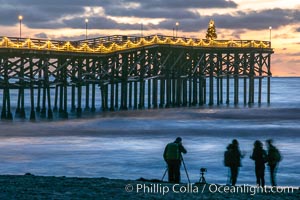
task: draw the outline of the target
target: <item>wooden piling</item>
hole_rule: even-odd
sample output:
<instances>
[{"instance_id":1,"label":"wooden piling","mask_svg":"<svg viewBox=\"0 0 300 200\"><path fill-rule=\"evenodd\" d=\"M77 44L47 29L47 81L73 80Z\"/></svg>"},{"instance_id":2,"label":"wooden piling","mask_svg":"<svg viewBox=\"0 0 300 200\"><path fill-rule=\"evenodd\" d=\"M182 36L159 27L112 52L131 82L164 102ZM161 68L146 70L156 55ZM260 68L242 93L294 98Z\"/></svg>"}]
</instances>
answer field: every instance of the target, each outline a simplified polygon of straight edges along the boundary
<instances>
[{"instance_id":1,"label":"wooden piling","mask_svg":"<svg viewBox=\"0 0 300 200\"><path fill-rule=\"evenodd\" d=\"M53 111L56 112L58 111L58 94L59 86L57 83L55 86L54 104Z\"/></svg>"},{"instance_id":2,"label":"wooden piling","mask_svg":"<svg viewBox=\"0 0 300 200\"><path fill-rule=\"evenodd\" d=\"M97 78L96 73L97 72L96 67L96 62L98 61L94 60L93 59L92 68L92 85L91 83L92 87L92 91L91 104L91 112L95 112L96 110L95 104L96 92L96 83L95 83L97 79L95 78ZM111 106L113 107L113 102ZM113 88L113 85L111 82L112 86ZM112 74L114 74L113 72Z\"/></svg>"},{"instance_id":3,"label":"wooden piling","mask_svg":"<svg viewBox=\"0 0 300 200\"><path fill-rule=\"evenodd\" d=\"M262 70L263 64L262 66L263 61L263 57L262 53L260 53L259 58L259 67L258 71L259 69L258 75L259 73L258 81L259 79L258 90L258 103L261 104L262 94L262 74L263 74Z\"/></svg>"},{"instance_id":4,"label":"wooden piling","mask_svg":"<svg viewBox=\"0 0 300 200\"><path fill-rule=\"evenodd\" d=\"M38 81L37 85L38 83L37 92L37 102L36 111L39 112L41 111L41 105L40 107L41 99L41 95L42 79L42 60L40 59L38 63L38 68L40 69L38 73Z\"/></svg>"},{"instance_id":5,"label":"wooden piling","mask_svg":"<svg viewBox=\"0 0 300 200\"><path fill-rule=\"evenodd\" d=\"M163 78L161 78L160 81L160 102L159 107L162 108L165 106L165 88L166 80Z\"/></svg>"},{"instance_id":6,"label":"wooden piling","mask_svg":"<svg viewBox=\"0 0 300 200\"><path fill-rule=\"evenodd\" d=\"M34 104L34 82L33 67L34 66L33 63L32 58L30 58L30 67L29 65L30 71L30 101L31 105L30 116L30 120L33 121L36 119Z\"/></svg>"},{"instance_id":7,"label":"wooden piling","mask_svg":"<svg viewBox=\"0 0 300 200\"><path fill-rule=\"evenodd\" d=\"M267 76L268 74L267 81L267 102L269 105L270 101L271 87L271 78L270 78L272 74L271 73L271 56L269 53L267 60L268 60L267 65Z\"/></svg>"},{"instance_id":8,"label":"wooden piling","mask_svg":"<svg viewBox=\"0 0 300 200\"><path fill-rule=\"evenodd\" d=\"M82 59L78 59L78 75L77 80L78 78L77 87L77 107L76 112L78 116L81 116L82 110L82 104L81 106L82 100L82 75L83 61Z\"/></svg>"},{"instance_id":9,"label":"wooden piling","mask_svg":"<svg viewBox=\"0 0 300 200\"><path fill-rule=\"evenodd\" d=\"M239 56L236 52L234 55L234 103L236 106L239 102Z\"/></svg>"},{"instance_id":10,"label":"wooden piling","mask_svg":"<svg viewBox=\"0 0 300 200\"><path fill-rule=\"evenodd\" d=\"M90 82L89 84L90 76L90 59L88 58L85 59L86 69L86 74L87 74L89 75L85 75L85 95L86 93L85 98L85 107L84 111L87 112L91 111L90 110L89 100L90 98Z\"/></svg>"},{"instance_id":11,"label":"wooden piling","mask_svg":"<svg viewBox=\"0 0 300 200\"><path fill-rule=\"evenodd\" d=\"M76 111L75 96L76 88L78 80L77 80L75 67L78 67L78 63L74 60L72 62L73 67L74 66L71 70L71 112L75 112Z\"/></svg>"}]
</instances>

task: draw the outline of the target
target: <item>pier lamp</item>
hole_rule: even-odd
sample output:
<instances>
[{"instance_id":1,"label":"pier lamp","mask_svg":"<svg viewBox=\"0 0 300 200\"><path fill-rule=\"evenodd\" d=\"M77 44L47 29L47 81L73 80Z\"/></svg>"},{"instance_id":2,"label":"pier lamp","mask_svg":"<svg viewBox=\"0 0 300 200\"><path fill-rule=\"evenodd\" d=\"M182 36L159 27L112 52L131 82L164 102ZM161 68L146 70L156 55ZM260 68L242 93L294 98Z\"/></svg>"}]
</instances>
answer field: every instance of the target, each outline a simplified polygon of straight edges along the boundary
<instances>
[{"instance_id":1,"label":"pier lamp","mask_svg":"<svg viewBox=\"0 0 300 200\"><path fill-rule=\"evenodd\" d=\"M173 30L173 39L175 35L175 33L174 35L175 29L174 27Z\"/></svg>"},{"instance_id":2,"label":"pier lamp","mask_svg":"<svg viewBox=\"0 0 300 200\"><path fill-rule=\"evenodd\" d=\"M86 27L86 39L87 41L87 36L88 22L89 21L86 17L85 21Z\"/></svg>"},{"instance_id":3,"label":"pier lamp","mask_svg":"<svg viewBox=\"0 0 300 200\"><path fill-rule=\"evenodd\" d=\"M176 38L177 36L178 29L179 25L179 22L176 22L175 26L176 24Z\"/></svg>"},{"instance_id":4,"label":"pier lamp","mask_svg":"<svg viewBox=\"0 0 300 200\"><path fill-rule=\"evenodd\" d=\"M21 28L23 17L24 16L20 15L18 16L19 22L19 27L20 37L21 39Z\"/></svg>"},{"instance_id":5,"label":"pier lamp","mask_svg":"<svg viewBox=\"0 0 300 200\"><path fill-rule=\"evenodd\" d=\"M269 36L270 48L271 46L271 36L272 26L269 26Z\"/></svg>"},{"instance_id":6,"label":"pier lamp","mask_svg":"<svg viewBox=\"0 0 300 200\"><path fill-rule=\"evenodd\" d=\"M143 22L141 22L141 37L143 37Z\"/></svg>"}]
</instances>

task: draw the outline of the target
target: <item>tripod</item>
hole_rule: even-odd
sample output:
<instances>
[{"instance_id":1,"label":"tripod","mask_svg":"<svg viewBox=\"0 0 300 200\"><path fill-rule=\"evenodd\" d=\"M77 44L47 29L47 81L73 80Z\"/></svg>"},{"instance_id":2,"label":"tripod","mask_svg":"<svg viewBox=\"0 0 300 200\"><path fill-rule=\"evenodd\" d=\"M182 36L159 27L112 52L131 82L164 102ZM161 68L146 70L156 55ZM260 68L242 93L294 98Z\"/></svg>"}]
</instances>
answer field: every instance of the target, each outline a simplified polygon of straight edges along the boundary
<instances>
[{"instance_id":1,"label":"tripod","mask_svg":"<svg viewBox=\"0 0 300 200\"><path fill-rule=\"evenodd\" d=\"M184 160L181 154L181 159L185 170L188 181L190 183L189 175L188 174Z\"/></svg>"},{"instance_id":2,"label":"tripod","mask_svg":"<svg viewBox=\"0 0 300 200\"><path fill-rule=\"evenodd\" d=\"M188 174L185 163L181 154L181 160L183 164L186 174L189 184L190 182L189 175ZM168 170L168 165L162 177L161 181L163 181L164 178Z\"/></svg>"},{"instance_id":3,"label":"tripod","mask_svg":"<svg viewBox=\"0 0 300 200\"><path fill-rule=\"evenodd\" d=\"M201 177L200 175L199 183L203 184L207 183L206 182L204 175L205 172L204 171L200 171Z\"/></svg>"},{"instance_id":4,"label":"tripod","mask_svg":"<svg viewBox=\"0 0 300 200\"><path fill-rule=\"evenodd\" d=\"M168 166L165 171L161 180L163 183L163 180L168 170Z\"/></svg>"}]
</instances>

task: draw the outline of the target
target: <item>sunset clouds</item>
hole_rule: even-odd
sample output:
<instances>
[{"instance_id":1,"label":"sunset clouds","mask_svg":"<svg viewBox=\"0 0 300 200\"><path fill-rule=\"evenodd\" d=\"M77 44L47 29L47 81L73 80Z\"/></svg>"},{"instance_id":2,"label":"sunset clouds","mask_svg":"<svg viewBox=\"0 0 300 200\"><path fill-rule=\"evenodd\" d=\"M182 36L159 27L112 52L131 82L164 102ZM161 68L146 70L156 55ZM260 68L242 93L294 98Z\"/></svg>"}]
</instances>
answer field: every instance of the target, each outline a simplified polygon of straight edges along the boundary
<instances>
[{"instance_id":1,"label":"sunset clouds","mask_svg":"<svg viewBox=\"0 0 300 200\"><path fill-rule=\"evenodd\" d=\"M210 19L214 19L216 24L217 29L218 39L238 39L261 40L269 40L269 26L271 26L272 46L275 50L275 54L272 57L272 67L273 75L281 75L285 76L300 75L300 54L300 4L290 0L281 1L277 0L250 0L248 1L238 0L165 0L59 0L45 1L41 0L0 0L0 35L5 36L18 36L18 15L23 15L23 35L27 37L39 37L55 39L83 39L85 24L84 19L88 18L89 37L96 37L105 35L120 34L140 35L141 23L143 23L143 27L144 35L153 34L161 34L172 35L172 31L177 21L180 23L178 36L204 38L208 23Z\"/></svg>"}]
</instances>

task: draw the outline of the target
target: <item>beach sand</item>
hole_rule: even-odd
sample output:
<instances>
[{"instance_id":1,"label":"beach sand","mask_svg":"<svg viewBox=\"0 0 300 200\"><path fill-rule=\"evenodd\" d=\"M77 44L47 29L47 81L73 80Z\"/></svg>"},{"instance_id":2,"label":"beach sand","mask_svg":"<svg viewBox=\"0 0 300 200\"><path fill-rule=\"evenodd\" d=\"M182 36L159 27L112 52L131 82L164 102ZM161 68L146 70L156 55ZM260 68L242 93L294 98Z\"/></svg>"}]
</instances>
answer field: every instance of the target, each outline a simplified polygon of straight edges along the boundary
<instances>
[{"instance_id":1,"label":"beach sand","mask_svg":"<svg viewBox=\"0 0 300 200\"><path fill-rule=\"evenodd\" d=\"M55 177L35 176L30 174L28 175L0 175L0 200L13 199L31 200L34 199L49 199L66 200L70 199L74 200L79 199L120 199L132 199L190 199L235 199L242 200L242 199L285 200L300 199L300 193L298 188L293 191L272 194L270 193L260 193L254 194L250 192L243 193L239 192L227 192L229 193L211 192L210 190L216 191L216 186L212 184L200 185L191 184L191 185L186 184L176 185L173 192L173 184L147 181L128 180L124 180L101 178L84 178L62 177Z\"/></svg>"}]
</instances>

